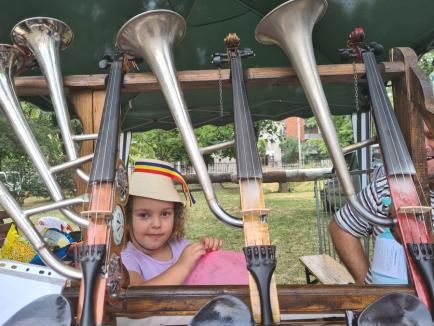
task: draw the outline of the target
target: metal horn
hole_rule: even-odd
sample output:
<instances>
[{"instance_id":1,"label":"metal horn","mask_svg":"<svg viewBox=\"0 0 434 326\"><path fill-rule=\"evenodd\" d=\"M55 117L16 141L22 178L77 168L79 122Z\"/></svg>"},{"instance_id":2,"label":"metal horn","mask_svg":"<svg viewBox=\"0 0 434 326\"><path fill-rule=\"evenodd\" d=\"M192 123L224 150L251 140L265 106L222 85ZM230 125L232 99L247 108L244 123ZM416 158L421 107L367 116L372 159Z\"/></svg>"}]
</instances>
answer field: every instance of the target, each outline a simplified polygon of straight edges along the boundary
<instances>
[{"instance_id":1,"label":"metal horn","mask_svg":"<svg viewBox=\"0 0 434 326\"><path fill-rule=\"evenodd\" d=\"M16 69L21 69L28 58L21 50L13 46L6 44L0 44L0 106L2 109L25 151L31 159L35 167L39 173L51 196L54 201L62 201L64 196L60 187L49 166L23 114L20 103L16 95L15 89L13 87L13 79ZM89 222L74 212L66 208L61 208L62 213L72 221L81 226L87 226Z\"/></svg>"},{"instance_id":2,"label":"metal horn","mask_svg":"<svg viewBox=\"0 0 434 326\"><path fill-rule=\"evenodd\" d=\"M172 47L183 39L186 28L186 23L182 16L169 10L154 10L137 15L124 24L118 33L116 42L119 49L130 55L144 57L159 82L172 115L181 134L182 139L197 174L209 207L215 216L223 222L236 227L242 227L242 220L228 214L220 207L215 195L209 175L197 142L177 75L172 54Z\"/></svg>"},{"instance_id":3,"label":"metal horn","mask_svg":"<svg viewBox=\"0 0 434 326\"><path fill-rule=\"evenodd\" d=\"M31 159L40 173L55 203L23 211L5 186L0 181L0 204L14 221L27 238L43 260L54 270L67 277L80 279L82 275L81 271L64 264L49 250L46 244L29 219L32 215L51 210L60 208L64 214L74 221L81 222L88 222L64 207L89 201L86 196L82 196L72 199L64 200L60 188L55 179L49 172L48 166L30 129L25 119L21 109L20 104L14 90L12 81L16 68L20 69L24 65L25 57L22 51L13 46L5 44L0 44L0 105L27 153L32 152Z\"/></svg>"},{"instance_id":4,"label":"metal horn","mask_svg":"<svg viewBox=\"0 0 434 326\"><path fill-rule=\"evenodd\" d=\"M290 0L277 7L266 15L257 26L255 32L255 38L259 43L268 44L275 44L281 47L291 62L306 95L308 101L317 121L336 171L338 177L349 203L364 217L371 222L380 225L392 225L393 221L380 218L372 214L358 203L354 187L352 183L331 117L330 112L318 72L312 44L312 32L314 24L323 16L327 8L327 2L323 0Z\"/></svg>"},{"instance_id":5,"label":"metal horn","mask_svg":"<svg viewBox=\"0 0 434 326\"><path fill-rule=\"evenodd\" d=\"M20 230L21 230L45 263L51 268L60 274L69 278L80 279L82 278L82 274L81 270L72 267L65 264L51 252L45 242L28 217L34 213L45 211L55 208L55 206L65 206L82 203L89 200L84 196L62 202L56 202L55 205L46 205L46 208L33 209L32 212L28 211L23 211L4 185L0 181L0 204L14 221Z\"/></svg>"},{"instance_id":6,"label":"metal horn","mask_svg":"<svg viewBox=\"0 0 434 326\"><path fill-rule=\"evenodd\" d=\"M62 21L53 18L45 17L34 17L23 20L15 25L11 32L11 36L16 45L23 48L28 48L33 54L48 83L49 90L58 125L61 133L66 153L69 161L75 161L78 157L77 151L72 136L69 114L66 99L63 90L63 82L60 69L59 50L63 50L69 46L73 40L74 35L70 27ZM82 169L76 169L78 176L85 181L90 181L88 176Z\"/></svg>"}]
</instances>

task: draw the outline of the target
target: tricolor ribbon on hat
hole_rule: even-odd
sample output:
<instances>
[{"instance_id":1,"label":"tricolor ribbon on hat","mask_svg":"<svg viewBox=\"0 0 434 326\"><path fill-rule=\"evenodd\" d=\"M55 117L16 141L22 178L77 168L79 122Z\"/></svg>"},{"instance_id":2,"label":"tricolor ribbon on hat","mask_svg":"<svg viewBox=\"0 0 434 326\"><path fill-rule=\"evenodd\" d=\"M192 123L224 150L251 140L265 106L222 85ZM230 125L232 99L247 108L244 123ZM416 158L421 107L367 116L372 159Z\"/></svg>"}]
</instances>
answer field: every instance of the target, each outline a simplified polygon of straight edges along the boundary
<instances>
[{"instance_id":1,"label":"tricolor ribbon on hat","mask_svg":"<svg viewBox=\"0 0 434 326\"><path fill-rule=\"evenodd\" d=\"M185 180L179 171L172 167L166 164L157 163L153 162L141 161L136 161L134 169L134 172L149 173L163 175L168 177L181 183L186 200L190 201L190 206L196 202Z\"/></svg>"}]
</instances>

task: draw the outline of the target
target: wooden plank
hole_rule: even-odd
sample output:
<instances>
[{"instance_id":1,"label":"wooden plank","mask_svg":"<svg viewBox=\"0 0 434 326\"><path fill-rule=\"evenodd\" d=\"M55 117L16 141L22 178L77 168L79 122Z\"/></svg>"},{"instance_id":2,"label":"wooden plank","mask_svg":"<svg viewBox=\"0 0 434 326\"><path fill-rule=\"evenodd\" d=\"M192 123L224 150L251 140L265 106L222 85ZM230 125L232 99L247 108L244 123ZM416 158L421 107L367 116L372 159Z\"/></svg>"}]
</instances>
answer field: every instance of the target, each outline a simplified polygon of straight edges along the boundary
<instances>
[{"instance_id":1,"label":"wooden plank","mask_svg":"<svg viewBox=\"0 0 434 326\"><path fill-rule=\"evenodd\" d=\"M193 315L205 304L218 295L234 295L249 305L249 291L248 286L234 286L165 286L133 287L122 291L117 301L108 309L114 316L124 316L134 318L140 318L157 315ZM300 313L342 313L346 310L360 311L370 303L384 295L391 293L403 293L414 294L414 290L409 287L403 286L329 285L279 285L277 289L281 314ZM78 297L78 287L64 289L63 294L70 300L75 310Z\"/></svg>"},{"instance_id":2,"label":"wooden plank","mask_svg":"<svg viewBox=\"0 0 434 326\"><path fill-rule=\"evenodd\" d=\"M246 70L246 81L247 85L262 85L266 82L267 86L270 82L274 85L295 85L299 83L295 70L291 67L285 68L277 67L275 68L251 68ZM322 84L348 84L354 83L354 69L352 64L340 64L336 65L319 65L318 70ZM402 73L404 68L402 63L396 62L385 62L378 65L380 72L385 80L391 80L396 78ZM356 69L361 82L366 81L366 70L364 64L356 64Z\"/></svg>"},{"instance_id":3,"label":"wooden plank","mask_svg":"<svg viewBox=\"0 0 434 326\"><path fill-rule=\"evenodd\" d=\"M245 75L245 80L247 85L281 85L298 84L298 79L295 71L291 68L284 67L282 68L251 68L246 70ZM219 71L215 69L209 70L183 71L178 72L178 76L181 84L182 89L215 89L218 87ZM131 73L124 75L123 92L146 92L159 91L160 87L156 79L152 73L147 72L145 73ZM97 74L93 75L78 75L66 76L63 80L65 89L69 92L84 88L88 90L101 90L105 89L105 84L106 74ZM323 84L336 83L353 83L353 66L350 64L341 64L339 65L322 65L318 66L319 73ZM15 88L19 96L48 94L47 84L45 78L41 76L31 76L27 77L15 77ZM385 80L391 80L396 78L402 74L404 70L402 62L385 62L378 65ZM229 69L221 69L221 77L224 87L230 87L229 80ZM365 73L364 64L356 65L360 79L363 80Z\"/></svg>"},{"instance_id":4,"label":"wooden plank","mask_svg":"<svg viewBox=\"0 0 434 326\"><path fill-rule=\"evenodd\" d=\"M346 284L355 283L354 279L345 267L341 264L328 255L312 255L310 256L303 256L299 258L300 260L312 274L314 276L323 284Z\"/></svg>"}]
</instances>

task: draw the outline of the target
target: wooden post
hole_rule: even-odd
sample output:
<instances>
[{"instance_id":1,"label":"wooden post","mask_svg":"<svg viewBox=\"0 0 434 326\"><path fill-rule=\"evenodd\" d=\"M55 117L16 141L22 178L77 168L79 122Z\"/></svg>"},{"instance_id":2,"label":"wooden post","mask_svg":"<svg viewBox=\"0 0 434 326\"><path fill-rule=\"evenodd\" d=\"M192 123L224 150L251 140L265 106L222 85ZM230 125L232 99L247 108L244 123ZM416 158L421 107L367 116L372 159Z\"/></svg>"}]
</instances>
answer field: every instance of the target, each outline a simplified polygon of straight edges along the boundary
<instances>
[{"instance_id":1,"label":"wooden post","mask_svg":"<svg viewBox=\"0 0 434 326\"><path fill-rule=\"evenodd\" d=\"M285 193L289 192L289 183L287 182L280 182L279 185L278 192L281 193Z\"/></svg>"},{"instance_id":2,"label":"wooden post","mask_svg":"<svg viewBox=\"0 0 434 326\"><path fill-rule=\"evenodd\" d=\"M422 205L430 206L429 188L426 161L426 154L423 130L423 124L422 113L428 114L424 105L425 101L418 102L412 101L412 94L415 90L415 83L422 83L423 81L414 78L413 72L417 66L417 57L414 51L409 48L393 48L390 52L390 57L391 61L399 61L404 63L404 74L402 78L396 79L392 82L394 105L395 113L397 118L415 167L418 178L414 180L416 185L421 185L423 189L417 188ZM427 220L427 225L431 225L431 221Z\"/></svg>"},{"instance_id":3,"label":"wooden post","mask_svg":"<svg viewBox=\"0 0 434 326\"><path fill-rule=\"evenodd\" d=\"M83 134L91 134L98 133L101 119L105 96L105 91L101 90L96 90L80 89L71 93L70 97L75 109L75 111L81 121L83 129ZM94 152L96 142L91 140L89 141L83 141L80 147L80 156L87 155ZM77 195L85 193L87 189L87 183L76 176L75 181L77 190L76 193ZM86 173L90 173L91 162L83 164L82 168Z\"/></svg>"}]
</instances>

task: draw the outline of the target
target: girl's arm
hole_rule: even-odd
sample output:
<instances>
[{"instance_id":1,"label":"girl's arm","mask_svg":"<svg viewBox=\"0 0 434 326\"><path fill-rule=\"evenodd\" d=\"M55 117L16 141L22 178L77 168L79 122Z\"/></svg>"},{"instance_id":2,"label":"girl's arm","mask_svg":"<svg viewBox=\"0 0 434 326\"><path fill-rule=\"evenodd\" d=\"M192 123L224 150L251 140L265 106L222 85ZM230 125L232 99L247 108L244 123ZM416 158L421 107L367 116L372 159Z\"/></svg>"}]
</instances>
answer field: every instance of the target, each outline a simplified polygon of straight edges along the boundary
<instances>
[{"instance_id":1,"label":"girl's arm","mask_svg":"<svg viewBox=\"0 0 434 326\"><path fill-rule=\"evenodd\" d=\"M130 286L143 286L172 285L181 285L182 283L189 274L195 265L197 261L200 257L206 253L205 248L203 242L199 242L193 243L185 247L179 259L175 264L159 275L152 279L144 281L138 272L129 272L130 280Z\"/></svg>"}]
</instances>

